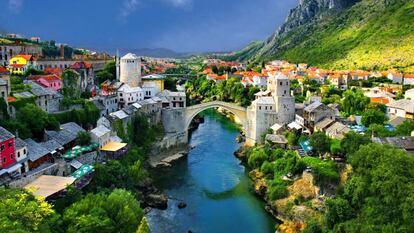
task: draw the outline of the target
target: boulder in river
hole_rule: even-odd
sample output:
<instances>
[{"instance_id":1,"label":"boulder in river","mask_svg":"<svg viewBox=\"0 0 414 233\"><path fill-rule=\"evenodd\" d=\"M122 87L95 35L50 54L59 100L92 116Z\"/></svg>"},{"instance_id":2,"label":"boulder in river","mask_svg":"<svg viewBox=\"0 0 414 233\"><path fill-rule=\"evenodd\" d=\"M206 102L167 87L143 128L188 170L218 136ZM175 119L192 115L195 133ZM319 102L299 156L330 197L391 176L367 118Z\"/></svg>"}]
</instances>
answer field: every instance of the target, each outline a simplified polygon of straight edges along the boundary
<instances>
[{"instance_id":1,"label":"boulder in river","mask_svg":"<svg viewBox=\"0 0 414 233\"><path fill-rule=\"evenodd\" d=\"M168 197L164 194L149 194L146 198L145 203L150 207L164 210L167 209L168 205Z\"/></svg>"},{"instance_id":2,"label":"boulder in river","mask_svg":"<svg viewBox=\"0 0 414 233\"><path fill-rule=\"evenodd\" d=\"M183 202L181 202L177 205L179 209L183 209L186 208L187 204Z\"/></svg>"}]
</instances>

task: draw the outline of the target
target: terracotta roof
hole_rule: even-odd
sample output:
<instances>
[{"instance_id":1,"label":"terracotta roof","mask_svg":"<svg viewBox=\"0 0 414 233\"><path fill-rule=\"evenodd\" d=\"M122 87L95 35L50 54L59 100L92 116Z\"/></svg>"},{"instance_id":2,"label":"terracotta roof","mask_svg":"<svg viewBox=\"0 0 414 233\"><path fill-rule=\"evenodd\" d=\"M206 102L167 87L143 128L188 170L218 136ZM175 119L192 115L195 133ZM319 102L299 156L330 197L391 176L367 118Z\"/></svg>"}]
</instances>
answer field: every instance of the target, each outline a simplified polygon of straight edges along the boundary
<instances>
[{"instance_id":1,"label":"terracotta roof","mask_svg":"<svg viewBox=\"0 0 414 233\"><path fill-rule=\"evenodd\" d=\"M414 78L414 74L406 74L405 73L404 78Z\"/></svg>"},{"instance_id":2,"label":"terracotta roof","mask_svg":"<svg viewBox=\"0 0 414 233\"><path fill-rule=\"evenodd\" d=\"M75 69L89 69L93 66L91 64L83 61L81 62L77 62L71 65L70 68Z\"/></svg>"},{"instance_id":3,"label":"terracotta roof","mask_svg":"<svg viewBox=\"0 0 414 233\"><path fill-rule=\"evenodd\" d=\"M1 66L0 67L0 73L9 73L9 72L5 67Z\"/></svg>"},{"instance_id":4,"label":"terracotta roof","mask_svg":"<svg viewBox=\"0 0 414 233\"><path fill-rule=\"evenodd\" d=\"M26 65L20 64L11 64L9 65L15 68L21 68L25 66Z\"/></svg>"},{"instance_id":5,"label":"terracotta roof","mask_svg":"<svg viewBox=\"0 0 414 233\"><path fill-rule=\"evenodd\" d=\"M25 59L26 60L30 60L33 56L32 55L20 54L15 56L16 57L20 57Z\"/></svg>"},{"instance_id":6,"label":"terracotta roof","mask_svg":"<svg viewBox=\"0 0 414 233\"><path fill-rule=\"evenodd\" d=\"M60 76L62 73L63 72L61 68L57 68L47 67L44 69L44 72L51 74L55 74Z\"/></svg>"},{"instance_id":7,"label":"terracotta roof","mask_svg":"<svg viewBox=\"0 0 414 233\"><path fill-rule=\"evenodd\" d=\"M18 99L12 96L8 96L7 100L9 103L12 102L16 101Z\"/></svg>"},{"instance_id":8,"label":"terracotta roof","mask_svg":"<svg viewBox=\"0 0 414 233\"><path fill-rule=\"evenodd\" d=\"M369 98L371 99L371 103L389 104L387 103L389 103L389 99L384 97L371 97L373 98Z\"/></svg>"}]
</instances>

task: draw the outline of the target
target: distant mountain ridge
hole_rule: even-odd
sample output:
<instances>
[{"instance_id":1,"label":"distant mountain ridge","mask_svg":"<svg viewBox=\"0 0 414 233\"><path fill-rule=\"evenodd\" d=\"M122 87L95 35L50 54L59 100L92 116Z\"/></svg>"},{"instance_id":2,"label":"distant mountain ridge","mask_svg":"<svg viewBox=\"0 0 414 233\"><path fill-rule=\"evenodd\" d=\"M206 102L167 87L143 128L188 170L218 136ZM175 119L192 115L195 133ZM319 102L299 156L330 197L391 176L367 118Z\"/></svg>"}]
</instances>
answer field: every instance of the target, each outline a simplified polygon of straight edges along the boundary
<instances>
[{"instance_id":1,"label":"distant mountain ridge","mask_svg":"<svg viewBox=\"0 0 414 233\"><path fill-rule=\"evenodd\" d=\"M133 53L139 56L151 57L158 58L184 58L190 55L189 53L180 53L169 49L163 48L141 48L137 49L129 48L121 48L123 49L119 49L120 54Z\"/></svg>"},{"instance_id":2,"label":"distant mountain ridge","mask_svg":"<svg viewBox=\"0 0 414 233\"><path fill-rule=\"evenodd\" d=\"M295 63L303 62L322 67L340 69L360 68L371 69L386 69L393 68L414 73L414 0L301 0L298 6L290 11L285 23L270 37L265 42L254 42L243 49L227 55L227 58L242 60L258 61L274 59L286 59Z\"/></svg>"}]
</instances>

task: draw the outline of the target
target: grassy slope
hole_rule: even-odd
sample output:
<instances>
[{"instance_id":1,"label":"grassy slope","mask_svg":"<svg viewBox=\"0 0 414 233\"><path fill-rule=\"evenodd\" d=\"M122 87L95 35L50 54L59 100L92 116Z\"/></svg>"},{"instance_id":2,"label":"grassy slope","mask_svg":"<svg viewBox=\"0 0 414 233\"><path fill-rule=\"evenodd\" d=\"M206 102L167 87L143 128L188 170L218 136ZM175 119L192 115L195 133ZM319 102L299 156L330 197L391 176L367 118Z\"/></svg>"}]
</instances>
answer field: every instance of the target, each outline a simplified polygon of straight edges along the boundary
<instances>
[{"instance_id":1,"label":"grassy slope","mask_svg":"<svg viewBox=\"0 0 414 233\"><path fill-rule=\"evenodd\" d=\"M248 59L258 52L259 49L263 46L263 42L261 41L254 41L252 42L244 48L240 50L233 53L227 54L226 54L222 57L221 58L225 60L244 60Z\"/></svg>"},{"instance_id":2,"label":"grassy slope","mask_svg":"<svg viewBox=\"0 0 414 233\"><path fill-rule=\"evenodd\" d=\"M363 0L351 8L342 13L337 17L328 18L318 22L310 34L302 38L297 44L281 53L264 59L283 58L295 63L306 62L312 65L329 68L342 69L356 68L375 69L387 69L394 68L408 72L414 72L414 0L400 0L387 6L383 3L381 3L386 0ZM291 37L300 34L301 27L283 39L289 41Z\"/></svg>"}]
</instances>

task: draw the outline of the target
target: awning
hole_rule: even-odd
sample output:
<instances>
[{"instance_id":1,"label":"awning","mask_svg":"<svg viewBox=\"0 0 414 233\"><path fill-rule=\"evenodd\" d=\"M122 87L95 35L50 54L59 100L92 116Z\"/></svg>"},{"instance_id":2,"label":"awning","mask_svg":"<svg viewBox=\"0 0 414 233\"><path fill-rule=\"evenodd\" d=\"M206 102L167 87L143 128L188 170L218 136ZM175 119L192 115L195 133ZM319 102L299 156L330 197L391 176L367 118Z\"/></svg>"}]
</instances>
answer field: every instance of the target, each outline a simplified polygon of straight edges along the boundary
<instances>
[{"instance_id":1,"label":"awning","mask_svg":"<svg viewBox=\"0 0 414 233\"><path fill-rule=\"evenodd\" d=\"M302 129L302 125L301 127L298 123L295 122L293 122L289 124L288 127L288 128L293 129L299 130Z\"/></svg>"},{"instance_id":2,"label":"awning","mask_svg":"<svg viewBox=\"0 0 414 233\"><path fill-rule=\"evenodd\" d=\"M14 165L9 168L6 169L8 173L11 173L21 168L23 166L19 163L18 163Z\"/></svg>"},{"instance_id":3,"label":"awning","mask_svg":"<svg viewBox=\"0 0 414 233\"><path fill-rule=\"evenodd\" d=\"M125 143L113 142L111 142L107 144L101 148L101 151L114 152L116 152L127 146L127 144Z\"/></svg>"},{"instance_id":4,"label":"awning","mask_svg":"<svg viewBox=\"0 0 414 233\"><path fill-rule=\"evenodd\" d=\"M23 166L19 163L16 163L16 164L6 169L0 169L0 175L2 175L6 173L12 173L21 168Z\"/></svg>"},{"instance_id":5,"label":"awning","mask_svg":"<svg viewBox=\"0 0 414 233\"><path fill-rule=\"evenodd\" d=\"M77 169L81 168L83 164L78 161L78 160L75 159L71 161L70 164L70 165L76 169Z\"/></svg>"},{"instance_id":6,"label":"awning","mask_svg":"<svg viewBox=\"0 0 414 233\"><path fill-rule=\"evenodd\" d=\"M40 196L46 198L58 192L67 188L67 186L71 185L76 179L72 177L50 176L42 175L34 181L30 183L24 187L25 189L30 191L31 192L36 196Z\"/></svg>"},{"instance_id":7,"label":"awning","mask_svg":"<svg viewBox=\"0 0 414 233\"><path fill-rule=\"evenodd\" d=\"M81 166L78 170L71 174L71 178L72 176L73 178L78 179L94 171L94 167L92 165L86 164Z\"/></svg>"},{"instance_id":8,"label":"awning","mask_svg":"<svg viewBox=\"0 0 414 233\"><path fill-rule=\"evenodd\" d=\"M274 131L276 131L280 130L283 126L276 123L276 125L275 123L272 127L271 125L271 129Z\"/></svg>"}]
</instances>

